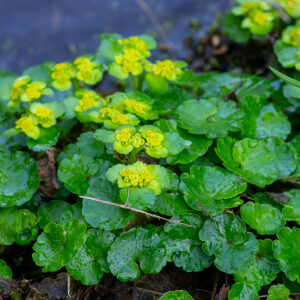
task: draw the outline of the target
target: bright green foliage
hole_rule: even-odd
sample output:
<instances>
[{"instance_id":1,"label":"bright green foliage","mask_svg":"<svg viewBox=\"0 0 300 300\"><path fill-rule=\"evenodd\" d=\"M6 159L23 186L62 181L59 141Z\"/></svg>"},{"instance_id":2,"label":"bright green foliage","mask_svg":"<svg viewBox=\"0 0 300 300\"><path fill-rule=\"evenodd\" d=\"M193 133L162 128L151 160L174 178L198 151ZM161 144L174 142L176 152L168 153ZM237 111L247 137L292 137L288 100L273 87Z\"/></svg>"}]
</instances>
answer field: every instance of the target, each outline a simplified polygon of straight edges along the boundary
<instances>
[{"instance_id":1,"label":"bright green foliage","mask_svg":"<svg viewBox=\"0 0 300 300\"><path fill-rule=\"evenodd\" d=\"M198 236L199 229L201 228L203 223L202 218L198 215L189 213L191 214L186 214L181 217L177 216L172 217L172 221L173 220L179 221L185 224L189 224L195 227L187 227L180 224L172 223L170 222L165 224L164 228L164 232L162 232L161 237L164 242L166 246L168 256L170 261L174 261L174 262L177 267L182 267L185 271L190 272L198 272L209 266L213 262L212 258L208 256L203 252Z\"/></svg>"},{"instance_id":2,"label":"bright green foliage","mask_svg":"<svg viewBox=\"0 0 300 300\"><path fill-rule=\"evenodd\" d=\"M252 228L256 230L259 234L264 235L269 235L277 233L285 224L282 213L278 209L269 204L263 204L248 202L240 207L240 211L242 219Z\"/></svg>"},{"instance_id":3,"label":"bright green foliage","mask_svg":"<svg viewBox=\"0 0 300 300\"><path fill-rule=\"evenodd\" d=\"M190 100L185 102L176 109L176 117L180 127L186 129L193 134L205 134L208 138L212 139L220 137L224 137L231 131L239 131L241 127L241 122L243 117L243 113L236 105L233 101L223 101L216 99L207 100L201 99L203 100Z\"/></svg>"},{"instance_id":4,"label":"bright green foliage","mask_svg":"<svg viewBox=\"0 0 300 300\"><path fill-rule=\"evenodd\" d=\"M115 238L114 234L108 231L102 231L98 229L89 229L86 234L85 241L84 243L72 260L68 263L67 268L68 272L77 280L81 280L82 284L89 285L97 284L105 272L109 272L109 268L107 262L107 252L109 249Z\"/></svg>"},{"instance_id":5,"label":"bright green foliage","mask_svg":"<svg viewBox=\"0 0 300 300\"><path fill-rule=\"evenodd\" d=\"M269 288L268 293L267 300L292 300L292 298L289 298L290 290L282 284L276 284L278 285L273 285Z\"/></svg>"},{"instance_id":6,"label":"bright green foliage","mask_svg":"<svg viewBox=\"0 0 300 300\"><path fill-rule=\"evenodd\" d=\"M91 157L87 155L83 154L78 155L74 154L65 159L60 163L58 172L58 176L59 180L63 182L68 190L76 194L85 194L89 186L89 180L91 176L96 174L99 168L99 163Z\"/></svg>"},{"instance_id":7,"label":"bright green foliage","mask_svg":"<svg viewBox=\"0 0 300 300\"><path fill-rule=\"evenodd\" d=\"M231 274L243 269L250 265L254 262L255 254L258 248L258 242L252 233L246 232L246 227L242 220L238 217L235 217L231 214L225 213L214 218L214 220L206 220L199 233L199 238L204 242L203 249L208 255L215 255L215 259L214 263L217 268L222 271Z\"/></svg>"},{"instance_id":8,"label":"bright green foliage","mask_svg":"<svg viewBox=\"0 0 300 300\"><path fill-rule=\"evenodd\" d=\"M259 300L259 296L256 289L254 285L244 282L238 282L233 285L228 295L228 299L231 300Z\"/></svg>"},{"instance_id":9,"label":"bright green foliage","mask_svg":"<svg viewBox=\"0 0 300 300\"><path fill-rule=\"evenodd\" d=\"M158 299L162 300L193 300L193 298L187 291L181 290L178 290L174 291L170 291L164 294L163 296Z\"/></svg>"},{"instance_id":10,"label":"bright green foliage","mask_svg":"<svg viewBox=\"0 0 300 300\"><path fill-rule=\"evenodd\" d=\"M130 220L135 219L135 215L131 211L101 203L90 200L84 199L83 204L82 212L87 222L94 227L99 228L106 230L111 230L120 229L126 226ZM109 181L103 176L102 177L96 178L92 185L89 188L86 194L89 196L97 198L106 201L115 203L122 204L119 194L119 190L117 186L113 184Z\"/></svg>"},{"instance_id":11,"label":"bright green foliage","mask_svg":"<svg viewBox=\"0 0 300 300\"><path fill-rule=\"evenodd\" d=\"M0 151L0 167L1 165L0 174L0 207L8 207L16 205L21 205L30 200L33 195L36 191L38 187L39 183L39 176L37 172L37 167L36 163L27 153L18 151Z\"/></svg>"},{"instance_id":12,"label":"bright green foliage","mask_svg":"<svg viewBox=\"0 0 300 300\"><path fill-rule=\"evenodd\" d=\"M126 232L121 233L116 239L109 250L107 259L109 264L110 270L112 274L122 281L134 280L138 278L141 272L140 269L146 274L160 272L167 262L166 255L166 249L163 241L156 232L154 228L145 229L140 227L135 227Z\"/></svg>"},{"instance_id":13,"label":"bright green foliage","mask_svg":"<svg viewBox=\"0 0 300 300\"><path fill-rule=\"evenodd\" d=\"M36 239L38 233L38 229L37 225L38 221L35 214L26 209L18 209L15 207L8 208L0 208L0 245L10 245L14 243L14 242L20 245L25 245L29 244Z\"/></svg>"},{"instance_id":14,"label":"bright green foliage","mask_svg":"<svg viewBox=\"0 0 300 300\"><path fill-rule=\"evenodd\" d=\"M243 121L243 125L242 130L244 136L252 138L259 138L276 137L280 138L285 139L291 130L291 125L286 116L277 108L272 104L268 104L263 98L255 96L248 96L242 101L242 106L245 113L245 117Z\"/></svg>"},{"instance_id":15,"label":"bright green foliage","mask_svg":"<svg viewBox=\"0 0 300 300\"><path fill-rule=\"evenodd\" d=\"M270 138L263 140L244 138L243 140L237 141L229 137L217 140L217 147L215 151L222 161L226 168L236 174L240 175L247 181L260 187L271 184L275 181L282 177L288 176L296 167L295 161L292 150L289 145L283 142L280 139Z\"/></svg>"},{"instance_id":16,"label":"bright green foliage","mask_svg":"<svg viewBox=\"0 0 300 300\"><path fill-rule=\"evenodd\" d=\"M185 202L181 193L177 192L168 192L164 191L164 192L157 196L154 204L151 208L151 210L155 212L159 212L160 214L169 216L178 215L182 215L188 212L188 208Z\"/></svg>"},{"instance_id":17,"label":"bright green foliage","mask_svg":"<svg viewBox=\"0 0 300 300\"><path fill-rule=\"evenodd\" d=\"M239 194L243 193L245 190L247 185L245 181L224 169L219 167L197 166L192 166L190 170L190 174L184 173L181 177L180 189L184 195L186 203L195 210L201 211L202 209L200 205L196 201L197 199L206 210L214 215L217 214L217 206L231 207L235 207L235 205L231 206L230 199ZM226 206L226 201L218 203L221 200L228 200L228 206Z\"/></svg>"},{"instance_id":18,"label":"bright green foliage","mask_svg":"<svg viewBox=\"0 0 300 300\"><path fill-rule=\"evenodd\" d=\"M297 73L273 71L281 79L244 74L238 61L248 61L249 57L229 56L232 49L243 49L251 54L253 44L269 50L269 43L275 42L274 48L282 66L300 69L299 50L300 34L299 23L292 18L298 15L298 4L293 0L264 1L256 0L238 0L238 4L221 22L227 33L237 41L249 43L240 48L231 43L226 57L214 51L225 49L221 38L220 48L214 44L219 40L212 34L211 45L216 56L202 67L217 69L219 61L222 68L231 60L236 67L231 73L205 72L197 73L184 62L167 59L153 62L150 57L156 43L152 37L144 35L125 38L117 34L104 34L97 54L77 57L71 62L54 63L49 62L27 69L19 76L0 70L0 245L33 243L33 260L46 272L65 268L74 279L86 285L98 284L104 273L110 273L122 281L136 280L142 273L159 273L167 263L188 272L202 272L209 279L216 270L234 275L235 282L229 294L229 299L258 299L259 292L262 296L273 281L280 285L270 287L268 299L289 299L289 291L279 284L283 283L292 292L299 292L295 285L299 282L300 216L298 183L300 174L300 145L299 132L300 92ZM114 93L105 93L106 87L99 84L105 72L114 77L112 85ZM166 293L163 299L192 299L184 290ZM0 259L0 276L11 277L11 270ZM251 69L267 73L255 64L244 69L248 74ZM40 188L36 162L38 162L41 183ZM17 256L12 265L22 262ZM267 63L262 52L262 66ZM273 41L279 37L278 32L282 32L281 40ZM206 53L210 43L203 45Z\"/></svg>"},{"instance_id":19,"label":"bright green foliage","mask_svg":"<svg viewBox=\"0 0 300 300\"><path fill-rule=\"evenodd\" d=\"M277 234L278 240L273 241L273 247L274 257L278 260L280 269L286 274L287 278L293 281L297 280L300 284L300 259L299 261L300 253L300 229L294 226L293 229L287 227L283 227Z\"/></svg>"},{"instance_id":20,"label":"bright green foliage","mask_svg":"<svg viewBox=\"0 0 300 300\"><path fill-rule=\"evenodd\" d=\"M10 267L8 266L7 265L1 258L0 261L0 278L3 279L12 279L12 271Z\"/></svg>"},{"instance_id":21,"label":"bright green foliage","mask_svg":"<svg viewBox=\"0 0 300 300\"><path fill-rule=\"evenodd\" d=\"M35 251L32 255L33 259L37 265L42 267L43 272L56 271L65 266L71 261L83 244L85 239L86 228L87 228L86 224L80 222L80 221L76 219L62 225L51 222L46 225L41 235L37 238L37 242L33 246L33 250Z\"/></svg>"},{"instance_id":22,"label":"bright green foliage","mask_svg":"<svg viewBox=\"0 0 300 300\"><path fill-rule=\"evenodd\" d=\"M276 277L280 270L277 262L273 256L272 244L272 240L268 239L263 240L258 240L259 244L259 248L255 255L255 259L254 263L244 269L240 270L234 274L235 282L244 282L255 285L258 290L261 286L270 284Z\"/></svg>"},{"instance_id":23,"label":"bright green foliage","mask_svg":"<svg viewBox=\"0 0 300 300\"><path fill-rule=\"evenodd\" d=\"M284 193L285 196L289 197L289 200L281 204L284 205L282 212L283 215L285 220L290 221L296 221L299 225L300 223L300 190L298 189L293 189L289 191Z\"/></svg>"},{"instance_id":24,"label":"bright green foliage","mask_svg":"<svg viewBox=\"0 0 300 300\"><path fill-rule=\"evenodd\" d=\"M82 207L81 202L77 202L77 203L72 205L64 201L60 200L52 200L51 202L45 203L38 208L37 214L39 218L39 226L43 229L49 223L53 222L59 224L64 224L75 219L83 220L82 213L81 214Z\"/></svg>"}]
</instances>

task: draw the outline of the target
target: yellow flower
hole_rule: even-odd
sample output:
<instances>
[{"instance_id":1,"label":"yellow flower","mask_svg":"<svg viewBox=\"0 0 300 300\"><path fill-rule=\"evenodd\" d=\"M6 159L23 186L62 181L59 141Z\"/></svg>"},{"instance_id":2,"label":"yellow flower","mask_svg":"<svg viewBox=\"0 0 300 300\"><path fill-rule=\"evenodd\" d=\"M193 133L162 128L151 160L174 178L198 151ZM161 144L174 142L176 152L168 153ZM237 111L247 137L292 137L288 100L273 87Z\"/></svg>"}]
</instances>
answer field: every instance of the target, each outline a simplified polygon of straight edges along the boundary
<instances>
[{"instance_id":1,"label":"yellow flower","mask_svg":"<svg viewBox=\"0 0 300 300\"><path fill-rule=\"evenodd\" d=\"M153 130L147 130L146 133L146 139L148 144L153 147L159 147L164 139L164 136L162 134L154 132Z\"/></svg>"},{"instance_id":2,"label":"yellow flower","mask_svg":"<svg viewBox=\"0 0 300 300\"><path fill-rule=\"evenodd\" d=\"M10 92L10 97L12 101L17 101L25 91L25 88L27 84L30 80L31 79L27 76L23 77L23 76L16 80L12 86L12 90Z\"/></svg>"},{"instance_id":3,"label":"yellow flower","mask_svg":"<svg viewBox=\"0 0 300 300\"><path fill-rule=\"evenodd\" d=\"M177 78L182 72L182 71L178 66L177 68L176 63L170 60L166 60L162 61L158 61L153 67L153 74L161 76L171 81L175 81Z\"/></svg>"},{"instance_id":4,"label":"yellow flower","mask_svg":"<svg viewBox=\"0 0 300 300\"><path fill-rule=\"evenodd\" d=\"M139 148L145 144L145 140L142 138L141 134L137 133L132 137L132 143L133 147L138 148Z\"/></svg>"},{"instance_id":5,"label":"yellow flower","mask_svg":"<svg viewBox=\"0 0 300 300\"><path fill-rule=\"evenodd\" d=\"M129 46L136 49L137 50L145 57L149 57L151 52L147 51L147 44L137 36L133 36L126 39L123 39L118 41L120 45L125 46Z\"/></svg>"},{"instance_id":6,"label":"yellow flower","mask_svg":"<svg viewBox=\"0 0 300 300\"><path fill-rule=\"evenodd\" d=\"M53 71L50 77L54 80L53 85L56 89L62 91L66 91L70 89L72 84L71 83L71 79L74 78L75 74L74 75L74 70L71 64L67 63L62 63L55 65Z\"/></svg>"},{"instance_id":7,"label":"yellow flower","mask_svg":"<svg viewBox=\"0 0 300 300\"><path fill-rule=\"evenodd\" d=\"M123 124L128 124L129 118L128 116L119 112L115 112L117 113L113 113L111 117L111 121L114 123Z\"/></svg>"},{"instance_id":8,"label":"yellow flower","mask_svg":"<svg viewBox=\"0 0 300 300\"><path fill-rule=\"evenodd\" d=\"M29 84L28 84L26 89L26 93L27 97L31 100L35 100L41 97L42 93L42 89L45 88L46 84L44 84L44 85L38 82L34 82Z\"/></svg>"},{"instance_id":9,"label":"yellow flower","mask_svg":"<svg viewBox=\"0 0 300 300\"><path fill-rule=\"evenodd\" d=\"M100 81L102 77L102 73L99 69L97 65L88 58L86 57L80 57L76 59L75 58L74 64L77 70L76 77L78 80L83 81L88 84L95 84L99 81Z\"/></svg>"},{"instance_id":10,"label":"yellow flower","mask_svg":"<svg viewBox=\"0 0 300 300\"><path fill-rule=\"evenodd\" d=\"M100 98L96 93L88 91L89 92L84 92L78 102L78 104L75 108L75 110L79 112L83 112L91 108L95 107L100 106L100 102L97 102Z\"/></svg>"},{"instance_id":11,"label":"yellow flower","mask_svg":"<svg viewBox=\"0 0 300 300\"><path fill-rule=\"evenodd\" d=\"M48 118L51 114L51 113L50 109L46 108L41 106L42 107L38 107L36 111L36 116L42 119L44 119Z\"/></svg>"},{"instance_id":12,"label":"yellow flower","mask_svg":"<svg viewBox=\"0 0 300 300\"><path fill-rule=\"evenodd\" d=\"M152 178L152 174L147 170L143 170L141 175L142 179L146 182L150 182Z\"/></svg>"},{"instance_id":13,"label":"yellow flower","mask_svg":"<svg viewBox=\"0 0 300 300\"><path fill-rule=\"evenodd\" d=\"M149 183L151 183L150 182L152 178L152 175L147 168L146 164L143 170L132 170L128 168L126 168L120 171L120 175L123 177L121 181L122 188L123 186L124 188L124 184L129 187L131 186L135 187L139 186L142 187Z\"/></svg>"},{"instance_id":14,"label":"yellow flower","mask_svg":"<svg viewBox=\"0 0 300 300\"><path fill-rule=\"evenodd\" d=\"M38 122L34 116L28 115L30 116L26 116L22 117L16 121L16 125L15 128L23 132L28 136L31 138L36 139L38 139L40 134L40 132L38 126Z\"/></svg>"},{"instance_id":15,"label":"yellow flower","mask_svg":"<svg viewBox=\"0 0 300 300\"><path fill-rule=\"evenodd\" d=\"M263 9L263 5L259 4L261 3L252 2L249 2L245 3L242 7L243 13L245 14L249 13L249 12L254 10Z\"/></svg>"},{"instance_id":16,"label":"yellow flower","mask_svg":"<svg viewBox=\"0 0 300 300\"><path fill-rule=\"evenodd\" d=\"M111 117L111 116L113 112L114 111L110 108L106 107L107 108L100 109L100 118L105 119L103 118Z\"/></svg>"},{"instance_id":17,"label":"yellow flower","mask_svg":"<svg viewBox=\"0 0 300 300\"><path fill-rule=\"evenodd\" d=\"M134 75L138 75L142 73L143 69L141 62L144 58L142 54L137 50L132 48L125 48L122 55L115 57L115 62L119 65L120 65L123 72L126 73L131 73Z\"/></svg>"},{"instance_id":18,"label":"yellow flower","mask_svg":"<svg viewBox=\"0 0 300 300\"><path fill-rule=\"evenodd\" d=\"M299 43L300 35L300 30L299 28L295 28L291 30L289 35L290 37L290 44L295 47L298 47Z\"/></svg>"},{"instance_id":19,"label":"yellow flower","mask_svg":"<svg viewBox=\"0 0 300 300\"><path fill-rule=\"evenodd\" d=\"M131 136L130 128L123 128L117 133L116 134L116 139L121 142L126 142L126 143L130 140Z\"/></svg>"},{"instance_id":20,"label":"yellow flower","mask_svg":"<svg viewBox=\"0 0 300 300\"><path fill-rule=\"evenodd\" d=\"M121 101L121 104L123 104L127 107L132 111L136 112L137 113L142 113L144 109L144 106L142 104L135 100L131 99L126 99Z\"/></svg>"},{"instance_id":21,"label":"yellow flower","mask_svg":"<svg viewBox=\"0 0 300 300\"><path fill-rule=\"evenodd\" d=\"M268 20L268 16L264 13L261 11L257 11L253 13L254 14L249 17L254 21L252 22L256 23L258 25L262 26L266 24Z\"/></svg>"}]
</instances>

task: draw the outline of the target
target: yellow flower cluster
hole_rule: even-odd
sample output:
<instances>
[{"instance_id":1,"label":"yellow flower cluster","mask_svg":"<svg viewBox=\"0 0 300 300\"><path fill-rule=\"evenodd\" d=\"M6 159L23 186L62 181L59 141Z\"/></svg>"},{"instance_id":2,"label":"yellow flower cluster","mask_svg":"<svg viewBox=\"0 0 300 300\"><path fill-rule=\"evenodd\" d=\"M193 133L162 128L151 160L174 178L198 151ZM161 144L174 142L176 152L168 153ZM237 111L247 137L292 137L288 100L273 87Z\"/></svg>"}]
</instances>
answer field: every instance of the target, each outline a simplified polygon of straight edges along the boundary
<instances>
[{"instance_id":1,"label":"yellow flower cluster","mask_svg":"<svg viewBox=\"0 0 300 300\"><path fill-rule=\"evenodd\" d=\"M137 50L145 57L149 57L150 56L150 52L147 49L147 44L137 36L133 36L126 39L118 40L119 44L123 46L128 46Z\"/></svg>"},{"instance_id":2,"label":"yellow flower cluster","mask_svg":"<svg viewBox=\"0 0 300 300\"><path fill-rule=\"evenodd\" d=\"M121 100L121 102L120 103L125 106L126 109L130 109L128 110L131 111L138 113L142 113L144 109L144 106L139 102L135 100L131 99L124 99L126 100Z\"/></svg>"},{"instance_id":3,"label":"yellow flower cluster","mask_svg":"<svg viewBox=\"0 0 300 300\"><path fill-rule=\"evenodd\" d=\"M100 96L95 93L96 92L91 91L87 91L82 93L81 93L80 97L78 101L78 105L75 107L75 111L80 112L84 112L87 110L91 108L100 106L101 104L99 100L100 100Z\"/></svg>"},{"instance_id":4,"label":"yellow flower cluster","mask_svg":"<svg viewBox=\"0 0 300 300\"><path fill-rule=\"evenodd\" d=\"M126 114L124 114L119 110L107 107L106 108L100 109L100 118L103 119L109 119L114 123L123 125L128 124L129 118Z\"/></svg>"},{"instance_id":5,"label":"yellow flower cluster","mask_svg":"<svg viewBox=\"0 0 300 300\"><path fill-rule=\"evenodd\" d=\"M40 133L38 126L38 120L32 115L28 115L30 116L24 116L17 120L15 128L23 132L28 136L34 139L36 139L39 137Z\"/></svg>"},{"instance_id":6,"label":"yellow flower cluster","mask_svg":"<svg viewBox=\"0 0 300 300\"><path fill-rule=\"evenodd\" d=\"M146 132L146 136L147 146L151 148L152 150L160 146L164 139L164 135L153 131L154 130L147 130Z\"/></svg>"},{"instance_id":7,"label":"yellow flower cluster","mask_svg":"<svg viewBox=\"0 0 300 300\"><path fill-rule=\"evenodd\" d=\"M60 63L56 65L55 64L53 71L51 75L51 77L54 81L53 80L53 85L56 89L61 91L65 91L71 88L71 79L75 77L75 70L71 63Z\"/></svg>"},{"instance_id":8,"label":"yellow flower cluster","mask_svg":"<svg viewBox=\"0 0 300 300\"><path fill-rule=\"evenodd\" d=\"M122 54L115 57L115 62L119 65L120 65L122 71L126 74L131 73L134 75L138 75L142 73L143 69L143 65L142 65L144 58L144 56L137 50L133 48L125 48Z\"/></svg>"},{"instance_id":9,"label":"yellow flower cluster","mask_svg":"<svg viewBox=\"0 0 300 300\"><path fill-rule=\"evenodd\" d=\"M155 62L157 63L153 65L152 71L154 75L158 75L163 77L169 80L169 81L173 81L177 80L178 76L181 75L182 71L179 67L176 66L176 63L170 60L163 60L165 61L161 61Z\"/></svg>"},{"instance_id":10,"label":"yellow flower cluster","mask_svg":"<svg viewBox=\"0 0 300 300\"><path fill-rule=\"evenodd\" d=\"M120 171L120 172L122 184L123 187L132 187L130 186L137 187L143 187L147 185L151 181L152 177L151 173L147 169L141 170L132 170L128 168L126 168Z\"/></svg>"},{"instance_id":11,"label":"yellow flower cluster","mask_svg":"<svg viewBox=\"0 0 300 300\"><path fill-rule=\"evenodd\" d=\"M246 14L247 14L252 11L256 10L260 10L264 8L262 4L257 2L246 2L242 7L243 13Z\"/></svg>"},{"instance_id":12,"label":"yellow flower cluster","mask_svg":"<svg viewBox=\"0 0 300 300\"><path fill-rule=\"evenodd\" d=\"M21 103L22 102L28 102L39 99L42 95L43 94L50 94L51 90L46 88L46 83L37 81L33 82L32 83L30 77L26 76L22 76L22 77L17 78L15 82L13 83L12 88L10 92L10 98L12 100L8 103L10 107L14 107Z\"/></svg>"},{"instance_id":13,"label":"yellow flower cluster","mask_svg":"<svg viewBox=\"0 0 300 300\"><path fill-rule=\"evenodd\" d=\"M98 65L90 60L89 58L85 57L80 57L76 59L75 59L74 63L77 73L76 72L76 77L78 80L83 81L88 84L94 84L98 82L101 79L102 75L101 71L99 70Z\"/></svg>"}]
</instances>

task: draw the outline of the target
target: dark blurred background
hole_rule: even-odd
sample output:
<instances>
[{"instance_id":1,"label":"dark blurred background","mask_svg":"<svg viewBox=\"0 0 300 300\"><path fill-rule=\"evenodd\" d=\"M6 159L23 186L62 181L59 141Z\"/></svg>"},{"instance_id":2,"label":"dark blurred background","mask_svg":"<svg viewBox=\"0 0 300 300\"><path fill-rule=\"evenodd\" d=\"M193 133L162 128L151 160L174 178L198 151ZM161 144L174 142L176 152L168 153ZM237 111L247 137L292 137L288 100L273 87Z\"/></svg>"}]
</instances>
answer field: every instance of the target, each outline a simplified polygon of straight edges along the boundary
<instances>
[{"instance_id":1,"label":"dark blurred background","mask_svg":"<svg viewBox=\"0 0 300 300\"><path fill-rule=\"evenodd\" d=\"M116 32L126 36L146 33L150 33L157 37L162 43L166 43L166 36L177 52L181 51L182 43L189 33L189 23L194 20L200 22L201 26L197 32L197 36L203 36L206 30L213 24L217 15L229 8L230 0L0 0L0 69L11 70L20 73L24 68L50 60L57 62L73 59L76 55L95 52L99 42L99 34L107 32Z\"/></svg>"}]
</instances>

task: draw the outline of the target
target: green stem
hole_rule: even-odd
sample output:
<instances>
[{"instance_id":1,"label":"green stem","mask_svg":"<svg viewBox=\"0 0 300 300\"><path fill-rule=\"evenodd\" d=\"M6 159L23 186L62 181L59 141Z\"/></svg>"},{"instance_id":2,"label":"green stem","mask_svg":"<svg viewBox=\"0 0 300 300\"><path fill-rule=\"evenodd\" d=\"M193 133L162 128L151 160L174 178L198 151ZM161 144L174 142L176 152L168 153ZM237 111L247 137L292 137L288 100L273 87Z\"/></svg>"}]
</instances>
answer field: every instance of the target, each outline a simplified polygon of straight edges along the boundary
<instances>
[{"instance_id":1,"label":"green stem","mask_svg":"<svg viewBox=\"0 0 300 300\"><path fill-rule=\"evenodd\" d=\"M139 151L138 149L133 149L131 153L130 154L129 159L129 163L132 164L135 162L136 158L136 156Z\"/></svg>"},{"instance_id":2,"label":"green stem","mask_svg":"<svg viewBox=\"0 0 300 300\"><path fill-rule=\"evenodd\" d=\"M139 80L138 76L136 76L132 74L131 73L132 84L133 82L133 87L135 91L139 91Z\"/></svg>"}]
</instances>

